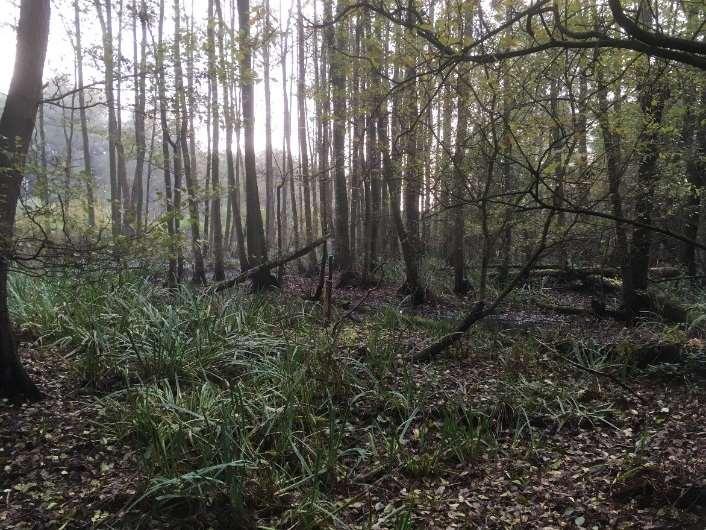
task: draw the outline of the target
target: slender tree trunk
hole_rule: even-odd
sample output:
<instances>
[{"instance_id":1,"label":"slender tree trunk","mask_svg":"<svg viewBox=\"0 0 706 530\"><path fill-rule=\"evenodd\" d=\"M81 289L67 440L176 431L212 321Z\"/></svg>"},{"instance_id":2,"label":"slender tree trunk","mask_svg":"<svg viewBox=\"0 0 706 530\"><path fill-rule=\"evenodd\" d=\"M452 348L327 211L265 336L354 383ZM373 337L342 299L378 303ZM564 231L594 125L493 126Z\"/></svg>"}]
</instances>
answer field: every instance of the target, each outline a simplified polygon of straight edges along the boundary
<instances>
[{"instance_id":1,"label":"slender tree trunk","mask_svg":"<svg viewBox=\"0 0 706 530\"><path fill-rule=\"evenodd\" d=\"M577 173L579 178L578 195L579 204L583 206L588 206L590 199L590 184L588 172L588 144L587 140L588 136L587 106L589 94L588 85L588 79L585 72L579 73L579 99L577 107L577 117L576 121L578 158L577 163Z\"/></svg>"},{"instance_id":2,"label":"slender tree trunk","mask_svg":"<svg viewBox=\"0 0 706 530\"><path fill-rule=\"evenodd\" d=\"M299 158L303 191L303 201L306 243L310 244L313 239L313 233L310 186L309 181L310 174L308 154L306 119L306 96L305 89L306 77L305 58L305 38L301 5L301 0L297 0L297 31L298 35L297 46L298 54L297 98L298 116L298 126ZM308 257L308 268L312 271L316 268L315 253L310 253Z\"/></svg>"},{"instance_id":3,"label":"slender tree trunk","mask_svg":"<svg viewBox=\"0 0 706 530\"><path fill-rule=\"evenodd\" d=\"M288 78L286 65L288 54L288 38L287 31L282 31L281 47L282 55L281 65L282 73L283 117L283 163L285 179L288 180L292 219L292 241L295 249L300 247L298 212L295 191L295 174L291 146L291 122L290 105L287 88ZM296 264L300 264L299 259Z\"/></svg>"},{"instance_id":4,"label":"slender tree trunk","mask_svg":"<svg viewBox=\"0 0 706 530\"><path fill-rule=\"evenodd\" d=\"M66 148L64 162L64 195L62 208L64 212L63 215L63 221L65 224L70 217L71 191L72 184L71 179L72 175L73 155L73 141L75 126L75 98L76 94L74 91L71 96L70 109L67 116L66 109L62 109L63 118L62 125Z\"/></svg>"},{"instance_id":5,"label":"slender tree trunk","mask_svg":"<svg viewBox=\"0 0 706 530\"><path fill-rule=\"evenodd\" d=\"M94 180L92 169L92 164L87 121L85 95L84 90L78 90L79 108L79 115L82 139L83 163L83 177L86 187L86 199L88 222L89 227L94 228L96 225L95 213ZM83 66L83 56L79 1L74 0L74 4L76 49L77 83L79 87L84 87Z\"/></svg>"},{"instance_id":6,"label":"slender tree trunk","mask_svg":"<svg viewBox=\"0 0 706 530\"><path fill-rule=\"evenodd\" d=\"M221 216L221 201L219 171L219 133L220 129L218 91L219 74L216 59L216 51L215 28L216 20L214 10L214 1L220 4L220 0L208 0L208 17L209 21L207 33L208 51L208 67L211 80L211 111L212 143L209 155L211 159L211 177L213 198L211 204L214 260L214 281L221 281L225 279L224 262L223 235Z\"/></svg>"},{"instance_id":7,"label":"slender tree trunk","mask_svg":"<svg viewBox=\"0 0 706 530\"><path fill-rule=\"evenodd\" d=\"M254 103L252 61L252 44L250 40L250 0L237 0L240 34L240 45L239 64L241 75L241 100L243 119L246 199L246 215L247 237L248 263L250 267L255 267L267 261L267 252L265 235L261 213L255 161L254 132ZM254 288L262 288L272 283L273 279L268 271L254 276L253 283Z\"/></svg>"},{"instance_id":8,"label":"slender tree trunk","mask_svg":"<svg viewBox=\"0 0 706 530\"><path fill-rule=\"evenodd\" d=\"M404 147L404 153L406 160L403 191L403 206L405 218L406 230L411 243L415 248L417 252L421 252L419 237L419 209L420 179L417 156L418 143L417 138L418 134L415 122L417 118L417 89L415 60L409 60L404 74L406 86L403 98L405 108L401 116L401 121L405 138ZM414 0L408 0L407 23L412 24L417 23L413 14L415 8ZM408 39L413 40L411 32ZM410 56L413 50L409 50Z\"/></svg>"},{"instance_id":9,"label":"slender tree trunk","mask_svg":"<svg viewBox=\"0 0 706 530\"><path fill-rule=\"evenodd\" d=\"M330 137L330 89L327 72L327 59L330 55L329 50L332 45L329 41L330 33L328 27L323 32L319 58L315 54L315 63L318 58L318 64L315 65L315 76L318 71L318 79L315 79L317 90L317 125L319 129L318 156L318 162L320 206L320 221L322 234L327 234L333 229L331 218L332 205L329 190L329 176L330 172L329 163ZM328 25L332 19L330 4L328 9L324 9L324 23Z\"/></svg>"},{"instance_id":10,"label":"slender tree trunk","mask_svg":"<svg viewBox=\"0 0 706 530\"><path fill-rule=\"evenodd\" d=\"M620 187L622 177L621 158L621 138L615 130L611 122L610 104L608 100L608 88L602 70L599 66L597 70L597 80L598 120L602 135L611 204L611 212L616 219L624 218L622 198ZM628 256L629 250L628 246L627 231L624 224L616 220L615 226L616 230L616 253L620 260L623 282L623 300L632 300L634 297L632 279L628 264ZM614 97L616 101L620 100L621 96L618 88Z\"/></svg>"},{"instance_id":11,"label":"slender tree trunk","mask_svg":"<svg viewBox=\"0 0 706 530\"><path fill-rule=\"evenodd\" d=\"M117 61L114 64L116 72L114 80L116 86L115 93L116 143L118 189L120 201L122 228L123 233L128 234L133 230L134 217L134 213L132 205L130 201L130 190L128 185L125 149L122 136L122 61L122 31L123 9L123 0L119 0L118 5Z\"/></svg>"},{"instance_id":12,"label":"slender tree trunk","mask_svg":"<svg viewBox=\"0 0 706 530\"><path fill-rule=\"evenodd\" d=\"M249 268L247 258L247 251L242 223L241 196L241 172L243 165L243 160L240 142L240 127L235 129L236 137L235 179L233 202L237 205L236 213L234 220L235 225L234 230L237 240L239 258L241 261L241 269L245 269ZM236 106L236 123L241 123L241 115L239 107ZM235 92L235 86L233 86L233 101L238 102L238 98Z\"/></svg>"},{"instance_id":13,"label":"slender tree trunk","mask_svg":"<svg viewBox=\"0 0 706 530\"><path fill-rule=\"evenodd\" d=\"M153 119L151 130L149 150L147 152L147 169L144 204L145 210L143 218L146 226L149 222L150 189L152 173L154 164L153 163L154 147L156 132L156 121ZM154 110L155 117L157 113L156 107Z\"/></svg>"},{"instance_id":14,"label":"slender tree trunk","mask_svg":"<svg viewBox=\"0 0 706 530\"><path fill-rule=\"evenodd\" d=\"M565 179L563 161L563 151L567 148L562 136L562 118L559 103L559 70L555 67L551 73L552 77L550 84L550 102L551 112L554 123L552 130L552 163L554 167L554 179L553 202L558 207L564 206L565 194ZM558 250L558 260L561 268L566 268L568 264L567 250L565 245L560 244ZM556 228L560 235L565 231L565 213L560 208L556 217Z\"/></svg>"},{"instance_id":15,"label":"slender tree trunk","mask_svg":"<svg viewBox=\"0 0 706 530\"><path fill-rule=\"evenodd\" d=\"M23 399L37 399L42 395L29 378L21 364L12 327L8 305L8 272L12 254L17 203L19 199L23 175L22 171L34 129L37 110L42 93L42 79L49 32L50 0L21 0L14 70L0 122L0 222L0 397L16 400Z\"/></svg>"},{"instance_id":16,"label":"slender tree trunk","mask_svg":"<svg viewBox=\"0 0 706 530\"><path fill-rule=\"evenodd\" d=\"M500 165L502 180L501 186L504 193L509 194L513 192L515 187L515 180L511 163L513 148L513 141L511 131L511 123L513 104L513 96L511 88L509 66L503 62L501 66L502 78L502 130L501 147L502 161ZM513 236L513 227L512 212L508 211L505 216L504 224L500 234L500 265L498 273L498 283L504 286L509 278L509 268L512 254ZM505 18L507 22L513 16L514 10L511 4L506 4L505 11Z\"/></svg>"},{"instance_id":17,"label":"slender tree trunk","mask_svg":"<svg viewBox=\"0 0 706 530\"><path fill-rule=\"evenodd\" d=\"M453 231L451 240L452 242L451 260L454 270L454 292L462 296L468 291L469 285L465 277L465 217L464 204L466 200L465 194L466 176L465 157L469 115L469 104L466 98L468 78L464 77L468 74L468 68L463 68L459 73L457 83L457 122L455 148L453 159L453 176L451 196L454 205L451 214ZM472 15L467 13L460 21L464 33L469 40L472 36Z\"/></svg>"},{"instance_id":18,"label":"slender tree trunk","mask_svg":"<svg viewBox=\"0 0 706 530\"><path fill-rule=\"evenodd\" d=\"M402 252L406 275L405 283L402 287L403 292L408 293L413 304L421 304L424 299L424 293L419 281L418 254L407 234L400 210L400 201L399 180L395 175L395 170L390 153L390 142L388 130L388 116L387 103L383 101L379 108L379 113L377 121L377 136L379 148L382 158L382 175L388 191L391 217L395 228ZM382 81L382 92L387 92L386 82Z\"/></svg>"},{"instance_id":19,"label":"slender tree trunk","mask_svg":"<svg viewBox=\"0 0 706 530\"><path fill-rule=\"evenodd\" d=\"M204 203L204 237L206 249L203 254L207 255L210 251L210 233L211 229L210 214L211 197L210 193L211 171L211 157L210 155L212 147L211 106L211 80L209 77L208 84L208 91L206 115L207 153L206 160L204 194L205 198Z\"/></svg>"},{"instance_id":20,"label":"slender tree trunk","mask_svg":"<svg viewBox=\"0 0 706 530\"><path fill-rule=\"evenodd\" d=\"M668 88L664 80L655 80L644 81L640 91L639 102L644 121L641 142L641 153L637 174L637 197L635 205L635 218L642 225L634 226L630 248L630 272L632 279L633 294L639 295L625 300L625 311L631 317L641 309L639 291L646 291L648 287L648 274L652 240L652 230L646 227L652 224L656 188L658 181L657 161L659 156L659 141L661 137L659 130L666 100L668 96Z\"/></svg>"},{"instance_id":21,"label":"slender tree trunk","mask_svg":"<svg viewBox=\"0 0 706 530\"><path fill-rule=\"evenodd\" d=\"M440 200L440 207L446 210L440 214L439 231L439 238L443 241L449 241L453 238L452 230L451 211L448 207L452 204L451 197L451 192L453 176L453 172L448 170L451 168L449 162L452 143L452 126L451 122L453 115L453 90L452 86L447 86L443 92L441 107L441 147L437 164L439 168L441 181ZM451 262L451 250L448 246L444 245L441 250L442 255Z\"/></svg>"},{"instance_id":22,"label":"slender tree trunk","mask_svg":"<svg viewBox=\"0 0 706 530\"><path fill-rule=\"evenodd\" d=\"M685 236L695 242L699 235L700 211L706 172L706 127L702 126L706 118L706 83L704 85L700 99L697 103L695 86L691 91L685 102L686 114L683 127L682 138L683 145L686 152L686 175L690 187L687 197L685 208ZM683 261L687 268L689 276L697 276L696 245L688 243L683 248Z\"/></svg>"},{"instance_id":23,"label":"slender tree trunk","mask_svg":"<svg viewBox=\"0 0 706 530\"><path fill-rule=\"evenodd\" d=\"M117 147L118 137L116 117L116 106L114 94L113 80L114 76L113 65L114 60L113 51L112 19L111 2L105 2L105 14L100 0L94 0L103 38L103 57L105 73L105 87L106 103L108 114L108 147L111 213L112 233L114 240L118 237L122 230L121 200L117 169Z\"/></svg>"},{"instance_id":24,"label":"slender tree trunk","mask_svg":"<svg viewBox=\"0 0 706 530\"><path fill-rule=\"evenodd\" d=\"M363 186L363 169L365 162L364 144L365 140L365 123L362 109L361 94L363 90L363 81L360 74L360 61L354 61L350 84L350 105L352 116L352 134L349 134L351 165L349 172L350 191L349 240L350 252L352 256L360 255L362 230L360 231L362 202L364 197ZM354 35L352 52L355 57L361 56L361 46L363 27L361 16L357 16L352 22Z\"/></svg>"},{"instance_id":25,"label":"slender tree trunk","mask_svg":"<svg viewBox=\"0 0 706 530\"><path fill-rule=\"evenodd\" d=\"M158 74L157 76L160 118L162 137L162 169L165 188L165 202L166 210L165 214L169 241L168 270L165 284L171 288L176 286L178 277L177 272L177 243L174 223L175 219L172 182L170 168L170 156L169 147L172 142L170 136L167 117L167 105L163 37L163 26L165 14L164 0L160 0L159 8L158 39L155 51L155 61Z\"/></svg>"},{"instance_id":26,"label":"slender tree trunk","mask_svg":"<svg viewBox=\"0 0 706 530\"><path fill-rule=\"evenodd\" d=\"M399 197L399 179L395 179L394 169L389 150L389 140L387 134L387 113L384 109L378 119L378 140L382 154L383 176L389 192L391 213L402 251L406 275L406 280L402 290L410 295L412 303L416 305L422 303L424 299L424 294L419 282L419 276L417 252L410 240L406 231L400 210Z\"/></svg>"},{"instance_id":27,"label":"slender tree trunk","mask_svg":"<svg viewBox=\"0 0 706 530\"><path fill-rule=\"evenodd\" d=\"M181 59L181 29L180 25L181 11L180 0L174 0L174 24L175 32L173 49L174 53L174 63L176 102L180 117L180 125L179 144L175 149L181 152L181 156L186 184L189 215L189 220L193 261L192 282L202 284L206 283L205 267L200 245L200 234L198 205L194 191L195 186L193 170L193 165L189 148L189 121L187 115L186 95L184 89Z\"/></svg>"},{"instance_id":28,"label":"slender tree trunk","mask_svg":"<svg viewBox=\"0 0 706 530\"><path fill-rule=\"evenodd\" d=\"M145 0L141 0L139 12L137 8L137 1L133 0L133 57L134 109L135 139L136 151L135 170L130 201L135 217L135 229L137 234L141 234L143 227L142 213L144 192L143 187L143 179L146 151L145 115L146 101L146 76L145 71L147 67L146 56L146 25L148 14ZM137 18L140 22L141 36L138 58Z\"/></svg>"},{"instance_id":29,"label":"slender tree trunk","mask_svg":"<svg viewBox=\"0 0 706 530\"><path fill-rule=\"evenodd\" d=\"M42 202L46 205L49 203L50 199L49 187L48 168L46 145L45 123L44 104L39 102L39 123L40 161L41 169L38 180L39 191Z\"/></svg>"},{"instance_id":30,"label":"slender tree trunk","mask_svg":"<svg viewBox=\"0 0 706 530\"><path fill-rule=\"evenodd\" d=\"M330 76L333 105L333 140L335 195L335 254L336 266L342 273L342 281L352 274L353 261L350 251L349 228L349 209L345 170L345 132L347 115L346 110L346 85L345 68L347 44L345 29L340 23L335 29L332 25L325 29L330 57ZM344 0L338 0L336 9L337 15L342 14L345 7ZM326 0L327 19L331 8L331 0Z\"/></svg>"},{"instance_id":31,"label":"slender tree trunk","mask_svg":"<svg viewBox=\"0 0 706 530\"><path fill-rule=\"evenodd\" d=\"M381 23L376 17L374 29L370 19L370 15L366 13L364 21L367 36L366 43L366 54L372 59L368 73L368 83L366 99L366 152L367 193L365 203L365 260L363 268L363 282L367 283L377 261L378 245L382 215L382 193L380 179L380 152L378 146L376 121L378 117L376 103L380 96L381 89L375 63L379 55L374 44L375 40L381 41Z\"/></svg>"},{"instance_id":32,"label":"slender tree trunk","mask_svg":"<svg viewBox=\"0 0 706 530\"><path fill-rule=\"evenodd\" d=\"M226 153L229 202L231 206L237 248L241 269L246 270L248 266L241 221L241 215L237 185L235 177L236 170L233 149L234 111L235 102L230 97L229 84L234 84L231 77L228 73L227 57L225 51L223 35L225 27L220 1L217 1L216 5L218 13L218 18L220 27L218 36L219 44L219 52L221 56L221 65L223 100L223 108L226 130ZM231 59L234 59L235 47L231 46ZM226 237L226 241L230 243L230 237ZM230 229L227 223L228 233Z\"/></svg>"},{"instance_id":33,"label":"slender tree trunk","mask_svg":"<svg viewBox=\"0 0 706 530\"><path fill-rule=\"evenodd\" d=\"M271 36L270 17L270 5L269 0L265 0L265 23L263 53L264 84L265 98L265 210L266 240L266 245L274 244L275 217L274 206L273 159L272 140L271 107L270 68L270 40Z\"/></svg>"}]
</instances>

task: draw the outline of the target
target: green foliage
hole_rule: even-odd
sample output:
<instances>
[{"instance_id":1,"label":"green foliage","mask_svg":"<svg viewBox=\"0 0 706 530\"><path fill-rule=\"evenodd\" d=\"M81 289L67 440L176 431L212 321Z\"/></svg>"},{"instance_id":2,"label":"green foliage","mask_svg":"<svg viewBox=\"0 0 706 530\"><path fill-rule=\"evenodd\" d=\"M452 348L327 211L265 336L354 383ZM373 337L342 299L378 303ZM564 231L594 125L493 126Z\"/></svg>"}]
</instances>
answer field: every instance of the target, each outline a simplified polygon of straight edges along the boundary
<instances>
[{"instance_id":1,"label":"green foliage","mask_svg":"<svg viewBox=\"0 0 706 530\"><path fill-rule=\"evenodd\" d=\"M311 306L274 295L221 297L188 289L168 290L134 276L108 282L84 282L80 289L70 278L33 279L15 275L11 280L10 298L14 317L21 327L44 343L73 352L82 378L92 387L107 387L116 390L105 402L114 419L112 426L119 435L133 439L143 449L142 458L153 479L143 497L169 504L208 505L237 517L266 506L283 513L284 519L307 528L327 526L334 518L326 493L335 485L342 460L360 451L342 447L350 401L361 390L356 376L346 360L332 360L326 332L319 327L316 315L311 315ZM302 495L295 509L286 510L293 494ZM379 376L384 377L385 368L381 364Z\"/></svg>"},{"instance_id":2,"label":"green foliage","mask_svg":"<svg viewBox=\"0 0 706 530\"><path fill-rule=\"evenodd\" d=\"M550 428L558 431L568 425L576 427L586 427L601 423L610 427L617 428L611 423L612 407L606 403L586 403L587 390L579 385L564 385L552 380L530 380L522 376L507 382L502 382L498 402L491 414L496 421L499 428L510 428L519 437L528 435L534 437L536 428Z\"/></svg>"}]
</instances>

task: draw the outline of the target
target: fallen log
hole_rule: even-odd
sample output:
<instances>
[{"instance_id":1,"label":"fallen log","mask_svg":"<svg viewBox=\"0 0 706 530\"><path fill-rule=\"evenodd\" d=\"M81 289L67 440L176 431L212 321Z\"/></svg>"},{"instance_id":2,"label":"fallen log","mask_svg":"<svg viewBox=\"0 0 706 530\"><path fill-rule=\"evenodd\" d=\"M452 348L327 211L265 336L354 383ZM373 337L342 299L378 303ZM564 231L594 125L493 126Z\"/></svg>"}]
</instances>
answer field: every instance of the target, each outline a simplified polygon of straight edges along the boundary
<instances>
[{"instance_id":1,"label":"fallen log","mask_svg":"<svg viewBox=\"0 0 706 530\"><path fill-rule=\"evenodd\" d=\"M590 300L590 307L578 307L545 303L535 298L531 301L539 308L545 310L567 315L591 316L599 318L608 317L618 320L622 320L626 317L622 312L613 310L606 308L605 303L594 299Z\"/></svg>"},{"instance_id":2,"label":"fallen log","mask_svg":"<svg viewBox=\"0 0 706 530\"><path fill-rule=\"evenodd\" d=\"M613 348L611 352L616 355L622 355L624 358L637 367L642 369L650 366L664 363L675 364L682 362L684 356L682 356L684 344L677 342L658 342L654 343L648 343L626 348L624 345L618 345Z\"/></svg>"},{"instance_id":3,"label":"fallen log","mask_svg":"<svg viewBox=\"0 0 706 530\"><path fill-rule=\"evenodd\" d=\"M526 274L530 277L553 277L565 281L580 280L588 287L604 288L610 290L616 290L620 288L620 282L618 279L621 275L620 269L613 267L588 267L566 268L546 265L544 266L536 266ZM682 273L678 267L665 266L650 267L649 271L650 277L650 281L659 283L665 279L677 279ZM490 272L491 276L497 274L496 272ZM518 266L511 266L512 270Z\"/></svg>"},{"instance_id":4,"label":"fallen log","mask_svg":"<svg viewBox=\"0 0 706 530\"><path fill-rule=\"evenodd\" d=\"M271 261L252 268L244 272L232 279L220 283L214 286L212 290L215 294L221 292L247 280L255 277L259 274L284 265L289 262L306 255L327 241L327 235L316 240L302 248L291 253L277 260Z\"/></svg>"},{"instance_id":5,"label":"fallen log","mask_svg":"<svg viewBox=\"0 0 706 530\"><path fill-rule=\"evenodd\" d=\"M649 366L663 363L678 364L684 360L683 355L686 343L670 341L658 341L656 342L634 343L614 343L605 345L601 349L609 359L620 360L621 364L627 364L642 369ZM577 349L581 349L582 345L571 340L566 340L554 344L553 349L559 354L569 355Z\"/></svg>"}]
</instances>

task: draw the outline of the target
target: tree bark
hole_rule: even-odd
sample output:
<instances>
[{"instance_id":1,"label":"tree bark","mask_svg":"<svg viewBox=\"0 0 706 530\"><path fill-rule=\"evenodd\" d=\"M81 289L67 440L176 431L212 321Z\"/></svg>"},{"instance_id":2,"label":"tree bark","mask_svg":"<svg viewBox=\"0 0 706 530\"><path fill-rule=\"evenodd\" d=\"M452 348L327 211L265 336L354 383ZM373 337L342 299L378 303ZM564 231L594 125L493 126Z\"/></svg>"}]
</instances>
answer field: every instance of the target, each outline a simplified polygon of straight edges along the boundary
<instances>
[{"instance_id":1,"label":"tree bark","mask_svg":"<svg viewBox=\"0 0 706 530\"><path fill-rule=\"evenodd\" d=\"M219 75L216 60L216 44L214 27L216 23L214 11L214 1L220 3L220 0L208 0L208 16L209 20L207 33L208 49L208 67L211 84L210 96L211 102L211 124L212 130L211 139L212 145L209 154L211 161L211 177L212 189L211 214L214 260L214 281L220 281L225 280L223 238L223 230L221 218L221 202L219 170L219 135L220 127L219 114L218 87Z\"/></svg>"},{"instance_id":2,"label":"tree bark","mask_svg":"<svg viewBox=\"0 0 706 530\"><path fill-rule=\"evenodd\" d=\"M113 83L114 79L113 65L114 61L113 52L112 18L111 1L105 2L105 14L100 0L94 0L103 38L103 57L105 73L105 91L108 116L108 146L111 216L112 237L116 240L122 231L121 198L117 170L117 145L118 141L117 125L115 113L115 100Z\"/></svg>"},{"instance_id":3,"label":"tree bark","mask_svg":"<svg viewBox=\"0 0 706 530\"><path fill-rule=\"evenodd\" d=\"M194 175L192 171L194 167L189 146L189 120L187 114L194 109L187 109L186 96L183 81L183 74L181 62L181 36L180 19L181 15L180 0L174 0L174 22L175 26L174 49L175 86L177 103L181 121L178 147L181 151L183 162L183 169L186 183L193 264L192 282L205 285L206 279L204 261L200 246L200 234L198 204L195 195L195 188ZM195 139L191 138L192 144Z\"/></svg>"},{"instance_id":4,"label":"tree bark","mask_svg":"<svg viewBox=\"0 0 706 530\"><path fill-rule=\"evenodd\" d=\"M135 230L138 235L142 233L143 225L142 213L144 192L143 187L143 179L146 154L145 113L146 103L146 49L147 31L146 27L148 14L145 0L141 0L139 12L137 8L137 1L133 0L133 52L134 116L136 154L135 169L132 186L130 202L135 216ZM140 22L141 36L138 59L137 18Z\"/></svg>"},{"instance_id":5,"label":"tree bark","mask_svg":"<svg viewBox=\"0 0 706 530\"><path fill-rule=\"evenodd\" d=\"M327 49L330 55L330 79L332 91L333 109L333 142L334 164L335 198L335 260L337 268L342 272L341 276L344 278L352 274L352 257L350 252L349 229L349 208L345 169L345 139L346 117L346 85L345 69L347 42L345 31L341 24L337 24L336 31L332 25L325 29L328 45ZM336 12L337 16L342 14L345 7L345 0L338 0ZM331 8L331 0L326 0L325 5L328 13Z\"/></svg>"},{"instance_id":6,"label":"tree bark","mask_svg":"<svg viewBox=\"0 0 706 530\"><path fill-rule=\"evenodd\" d=\"M10 262L12 258L16 208L21 189L22 171L32 136L39 102L41 98L43 72L48 40L50 13L50 0L21 0L14 70L4 109L0 121L0 396L15 400L40 398L41 394L29 378L22 366L17 350L17 346L10 320L7 283Z\"/></svg>"},{"instance_id":7,"label":"tree bark","mask_svg":"<svg viewBox=\"0 0 706 530\"><path fill-rule=\"evenodd\" d=\"M174 222L175 216L173 198L173 191L170 168L170 155L169 148L171 141L167 118L167 105L165 71L163 41L164 0L160 0L159 9L158 38L155 51L155 61L158 74L157 75L160 120L162 136L162 170L165 189L165 212L168 235L169 252L166 285L171 288L177 285L177 245Z\"/></svg>"},{"instance_id":8,"label":"tree bark","mask_svg":"<svg viewBox=\"0 0 706 530\"><path fill-rule=\"evenodd\" d=\"M239 62L241 77L241 101L243 117L246 202L246 214L248 261L250 267L255 267L267 261L267 252L265 235L261 213L255 161L254 132L254 103L252 61L252 44L250 40L250 0L237 0L240 34L240 47ZM274 280L267 270L253 275L253 287L259 289L272 284Z\"/></svg>"},{"instance_id":9,"label":"tree bark","mask_svg":"<svg viewBox=\"0 0 706 530\"><path fill-rule=\"evenodd\" d=\"M233 76L225 78L231 83L224 82L224 95L231 94L230 101L226 111L227 160L228 170L229 191L233 213L233 230L235 238L240 266L243 271L248 268L247 252L242 222L240 186L240 169L241 161L239 124L236 133L236 156L234 161L232 143L235 124L240 122L240 113L235 88L236 84ZM236 48L233 44L235 40L235 6L231 2L231 27L230 36L232 45L230 46L231 52L230 57L232 66L236 64Z\"/></svg>"},{"instance_id":10,"label":"tree bark","mask_svg":"<svg viewBox=\"0 0 706 530\"><path fill-rule=\"evenodd\" d=\"M297 28L298 38L297 42L298 60L297 93L298 121L298 132L301 180L303 188L304 225L306 242L310 243L313 239L313 233L310 186L309 182L310 174L308 153L306 119L306 94L305 89L306 85L305 50L305 38L301 5L301 0L297 0ZM313 271L315 267L315 255L311 254L309 261L309 269Z\"/></svg>"},{"instance_id":11,"label":"tree bark","mask_svg":"<svg viewBox=\"0 0 706 530\"><path fill-rule=\"evenodd\" d=\"M78 90L79 108L79 115L82 138L83 164L84 168L83 173L86 189L87 220L89 227L94 228L96 225L94 188L95 184L93 174L87 121L85 95L84 90ZM84 86L83 67L83 54L79 4L79 0L74 0L76 51L77 83L79 88Z\"/></svg>"},{"instance_id":12,"label":"tree bark","mask_svg":"<svg viewBox=\"0 0 706 530\"><path fill-rule=\"evenodd\" d=\"M274 187L271 112L270 64L270 40L271 36L270 21L270 5L269 0L265 0L265 24L263 50L264 88L265 94L265 208L266 242L268 246L274 244L275 234Z\"/></svg>"}]
</instances>

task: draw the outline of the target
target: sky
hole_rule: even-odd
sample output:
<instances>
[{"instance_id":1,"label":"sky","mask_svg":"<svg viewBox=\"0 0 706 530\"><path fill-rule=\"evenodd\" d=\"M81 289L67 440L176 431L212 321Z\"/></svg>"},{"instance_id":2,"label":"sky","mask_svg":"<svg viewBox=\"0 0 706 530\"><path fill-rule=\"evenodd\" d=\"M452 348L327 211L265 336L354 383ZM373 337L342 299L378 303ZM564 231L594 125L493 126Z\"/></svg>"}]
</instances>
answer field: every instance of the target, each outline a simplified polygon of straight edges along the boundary
<instances>
[{"instance_id":1,"label":"sky","mask_svg":"<svg viewBox=\"0 0 706 530\"><path fill-rule=\"evenodd\" d=\"M71 0L52 0L49 42L44 73L45 84L60 75L68 75L72 79L74 67L73 50L67 29L73 30L73 12ZM16 24L19 14L19 0L0 0L0 82L0 93L6 94L10 84L14 63L16 36ZM281 67L278 61L279 53L279 44L275 44L276 49L271 50L272 104L273 143L276 149L282 142L283 128L281 117L283 113L281 78ZM91 46L96 46L101 42L100 30L91 0L82 0L87 13L82 17L82 37L84 50ZM256 86L256 151L264 150L264 90L261 78ZM84 63L84 84L103 81L103 72L97 69L90 58L85 58ZM281 9L289 13L291 0L271 0L273 17L277 17ZM128 57L132 57L131 29L129 25L125 30L123 51ZM294 150L296 145L296 98L294 98L292 112L292 144ZM192 0L196 13L207 14L207 0ZM132 120L129 104L123 101L123 120L127 121ZM200 141L205 144L206 132L204 128L196 133ZM171 2L167 2L166 14L171 17ZM288 75L293 72L293 63L288 65ZM124 90L125 98L130 96L131 90ZM260 79L263 74L261 69L257 72ZM190 8L190 0L183 1ZM292 85L296 91L296 82ZM308 109L314 108L308 103Z\"/></svg>"}]
</instances>

